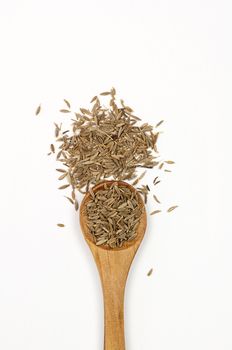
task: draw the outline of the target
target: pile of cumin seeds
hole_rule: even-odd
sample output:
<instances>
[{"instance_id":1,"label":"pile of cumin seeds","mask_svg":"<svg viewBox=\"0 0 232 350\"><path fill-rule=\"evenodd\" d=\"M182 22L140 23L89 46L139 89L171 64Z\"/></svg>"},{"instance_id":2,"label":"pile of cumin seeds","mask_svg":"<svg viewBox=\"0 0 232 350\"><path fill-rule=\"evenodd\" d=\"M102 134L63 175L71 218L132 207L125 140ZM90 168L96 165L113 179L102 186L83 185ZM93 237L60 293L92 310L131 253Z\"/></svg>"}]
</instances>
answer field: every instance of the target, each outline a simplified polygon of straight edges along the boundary
<instances>
[{"instance_id":1,"label":"pile of cumin seeds","mask_svg":"<svg viewBox=\"0 0 232 350\"><path fill-rule=\"evenodd\" d=\"M87 223L90 232L96 245L103 245L108 246L111 248L121 247L124 242L132 240L136 237L136 231L140 221L143 209L139 204L138 194L136 192L125 186L120 185L116 182L108 184L105 182L103 189L100 189L94 193L90 190L91 197L86 206Z\"/></svg>"},{"instance_id":2,"label":"pile of cumin seeds","mask_svg":"<svg viewBox=\"0 0 232 350\"><path fill-rule=\"evenodd\" d=\"M51 143L49 155L55 155L57 160L63 165L55 170L59 172L58 180L63 182L57 187L61 190L70 191L69 195L64 196L73 206L77 212L79 208L79 193L86 194L95 185L108 180L118 181L123 180L132 184L143 198L146 205L149 195L154 189L146 184L138 185L146 172L154 168L155 174L172 171L168 168L174 161L161 159L157 149L157 140L160 134L159 126L163 123L163 119L153 127L147 123L143 123L134 113L132 108L126 105L123 100L116 99L116 89L112 89L92 98L88 107L79 109L79 111L73 110L72 104L64 98L64 105L60 110L62 117L62 123L55 123L55 143ZM119 237L103 235L92 233L97 245L103 244L113 247L118 247L126 240L134 238L127 234L122 238L124 233L118 229ZM157 196L153 195L155 202L154 208L150 215L161 213L159 207L161 203ZM159 175L153 181L154 187L160 183ZM178 207L176 205L166 209L168 213ZM36 109L35 115L39 114L41 110L41 104Z\"/></svg>"},{"instance_id":3,"label":"pile of cumin seeds","mask_svg":"<svg viewBox=\"0 0 232 350\"><path fill-rule=\"evenodd\" d=\"M72 105L66 103L67 107L65 118L71 115L71 125L69 129L62 132L62 128L56 126L55 133L57 137L57 160L63 164L66 176L64 175L63 179L67 180L73 189L81 192L88 191L89 187L98 183L105 179L124 180L130 181L136 177L138 168L152 168L159 165L157 147L156 143L158 138L159 132L153 130L152 126L146 123L140 123L140 118L134 115L131 107L125 105L123 100L118 104L116 100L116 92L113 87L110 91L99 94L104 96L104 102L108 101L108 105L102 105L99 97L95 96L91 101L91 109L81 108L79 113L75 112L68 108Z\"/></svg>"}]
</instances>

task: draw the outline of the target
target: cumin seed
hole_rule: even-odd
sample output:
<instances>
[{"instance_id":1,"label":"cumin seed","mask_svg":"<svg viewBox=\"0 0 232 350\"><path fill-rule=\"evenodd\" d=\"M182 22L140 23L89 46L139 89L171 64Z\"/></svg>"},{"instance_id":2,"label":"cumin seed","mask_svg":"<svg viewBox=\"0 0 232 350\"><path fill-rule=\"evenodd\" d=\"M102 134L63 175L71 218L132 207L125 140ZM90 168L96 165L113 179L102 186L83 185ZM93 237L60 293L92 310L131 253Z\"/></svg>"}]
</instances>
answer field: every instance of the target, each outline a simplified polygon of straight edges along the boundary
<instances>
[{"instance_id":1,"label":"cumin seed","mask_svg":"<svg viewBox=\"0 0 232 350\"><path fill-rule=\"evenodd\" d=\"M174 210L178 207L178 205L174 205L176 206L173 206L169 208L168 208L167 212L170 212Z\"/></svg>"},{"instance_id":2,"label":"cumin seed","mask_svg":"<svg viewBox=\"0 0 232 350\"><path fill-rule=\"evenodd\" d=\"M35 115L37 116L41 111L41 105L40 105L36 108Z\"/></svg>"},{"instance_id":3,"label":"cumin seed","mask_svg":"<svg viewBox=\"0 0 232 350\"><path fill-rule=\"evenodd\" d=\"M64 99L65 104L66 104L69 109L71 108L70 102L68 100Z\"/></svg>"},{"instance_id":4,"label":"cumin seed","mask_svg":"<svg viewBox=\"0 0 232 350\"><path fill-rule=\"evenodd\" d=\"M161 212L161 210L156 210L152 212L151 211L150 215L154 215Z\"/></svg>"}]
</instances>

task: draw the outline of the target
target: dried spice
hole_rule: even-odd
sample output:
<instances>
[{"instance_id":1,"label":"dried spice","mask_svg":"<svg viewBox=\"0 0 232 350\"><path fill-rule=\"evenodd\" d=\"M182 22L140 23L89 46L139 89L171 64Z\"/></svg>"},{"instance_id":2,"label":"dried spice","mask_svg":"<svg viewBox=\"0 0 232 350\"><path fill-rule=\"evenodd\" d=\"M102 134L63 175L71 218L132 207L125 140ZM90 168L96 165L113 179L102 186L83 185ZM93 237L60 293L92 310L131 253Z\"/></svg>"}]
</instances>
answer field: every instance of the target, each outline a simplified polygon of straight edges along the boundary
<instances>
[{"instance_id":1,"label":"dried spice","mask_svg":"<svg viewBox=\"0 0 232 350\"><path fill-rule=\"evenodd\" d=\"M41 105L39 105L36 109L35 114L36 116L40 113L41 109Z\"/></svg>"},{"instance_id":2,"label":"dried spice","mask_svg":"<svg viewBox=\"0 0 232 350\"><path fill-rule=\"evenodd\" d=\"M157 128L158 127L165 121L163 120L161 120L161 121L157 123L155 127Z\"/></svg>"},{"instance_id":3,"label":"dried spice","mask_svg":"<svg viewBox=\"0 0 232 350\"><path fill-rule=\"evenodd\" d=\"M55 154L55 148L53 144L52 145L51 143L50 148L53 154L54 152Z\"/></svg>"},{"instance_id":4,"label":"dried spice","mask_svg":"<svg viewBox=\"0 0 232 350\"><path fill-rule=\"evenodd\" d=\"M116 182L109 185L105 183L104 189L100 189L94 193L90 191L91 197L86 206L86 213L90 232L96 245L106 245L112 248L121 247L124 242L132 240L136 237L136 230L139 224L142 213L144 209L139 205L138 195L136 192L125 186L120 185Z\"/></svg>"},{"instance_id":5,"label":"dried spice","mask_svg":"<svg viewBox=\"0 0 232 350\"><path fill-rule=\"evenodd\" d=\"M64 133L57 139L58 147L57 160L63 163L66 167L72 188L76 189L83 193L83 188L87 189L101 181L110 178L117 180L133 180L136 176L137 168L152 168L160 164L157 160L158 154L156 143L158 137L158 133L154 131L152 126L146 123L138 124L138 118L132 114L133 110L122 101L122 108L116 104L115 97L116 92L113 87L110 92L104 92L100 95L106 96L110 96L109 107L102 107L99 98L95 96L92 100L93 104L91 109L80 108L80 113L75 113L75 119L72 119L72 130ZM62 109L61 112L68 114L71 110ZM144 176L144 172L135 182L135 184Z\"/></svg>"},{"instance_id":6,"label":"dried spice","mask_svg":"<svg viewBox=\"0 0 232 350\"><path fill-rule=\"evenodd\" d=\"M154 215L161 212L161 210L156 210L152 212L151 211L150 215Z\"/></svg>"},{"instance_id":7,"label":"dried spice","mask_svg":"<svg viewBox=\"0 0 232 350\"><path fill-rule=\"evenodd\" d=\"M71 108L70 102L68 100L64 99L65 104L66 104L69 109Z\"/></svg>"},{"instance_id":8,"label":"dried spice","mask_svg":"<svg viewBox=\"0 0 232 350\"><path fill-rule=\"evenodd\" d=\"M133 186L137 185L144 176L146 171L138 175L139 168L151 169L155 167L160 170L167 164L175 164L170 160L160 160L157 145L159 132L147 123L142 123L140 118L135 115L132 108L121 99L118 106L116 99L116 91L114 87L109 91L102 92L99 96L104 96L104 105L102 105L99 97L95 96L91 99L89 108L82 108L77 112L72 112L70 102L64 98L65 108L59 111L65 114L71 113L71 126L62 131L62 124L55 124L55 135L57 146L50 144L51 153L56 153L56 160L62 163L63 167L55 169L60 173L58 179L66 180L66 184L59 187L60 191L70 187L72 192L65 198L73 205L76 211L80 208L76 197L77 190L82 194L89 192L92 198L87 205L88 225L96 245L106 245L112 248L121 247L123 243L136 237L136 231L141 215L141 209L138 205L137 194L124 186L118 186L116 181L120 180L131 181ZM94 193L92 187L97 184L108 179L115 180L114 184ZM141 185L135 189L143 196L146 205L150 189L148 185ZM155 186L161 182L157 175L153 182ZM154 210L150 215L159 214L162 210ZM160 205L160 201L154 193L153 198ZM161 120L155 127L156 129L165 121ZM177 206L169 207L168 212L174 210ZM36 109L36 115L40 112L41 106ZM164 172L171 172L167 168Z\"/></svg>"},{"instance_id":9,"label":"dried spice","mask_svg":"<svg viewBox=\"0 0 232 350\"><path fill-rule=\"evenodd\" d=\"M153 197L157 203L161 204L161 203L155 194L153 194Z\"/></svg>"},{"instance_id":10,"label":"dried spice","mask_svg":"<svg viewBox=\"0 0 232 350\"><path fill-rule=\"evenodd\" d=\"M70 113L72 111L65 109L61 109L60 112L63 113Z\"/></svg>"},{"instance_id":11,"label":"dried spice","mask_svg":"<svg viewBox=\"0 0 232 350\"><path fill-rule=\"evenodd\" d=\"M177 205L171 207L166 211L169 212L170 212L174 210L179 206Z\"/></svg>"}]
</instances>

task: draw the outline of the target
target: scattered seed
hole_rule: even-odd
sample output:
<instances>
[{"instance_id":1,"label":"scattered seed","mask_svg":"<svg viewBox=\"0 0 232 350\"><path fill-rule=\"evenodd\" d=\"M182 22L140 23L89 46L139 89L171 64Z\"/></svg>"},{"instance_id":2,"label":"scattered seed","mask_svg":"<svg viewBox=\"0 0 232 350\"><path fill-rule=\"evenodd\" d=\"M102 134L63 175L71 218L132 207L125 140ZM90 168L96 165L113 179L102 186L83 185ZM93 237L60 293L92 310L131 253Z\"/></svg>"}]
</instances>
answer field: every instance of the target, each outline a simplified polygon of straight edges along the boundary
<instances>
[{"instance_id":1,"label":"scattered seed","mask_svg":"<svg viewBox=\"0 0 232 350\"><path fill-rule=\"evenodd\" d=\"M152 212L151 211L150 215L154 215L161 212L161 210L156 210Z\"/></svg>"},{"instance_id":2,"label":"scattered seed","mask_svg":"<svg viewBox=\"0 0 232 350\"><path fill-rule=\"evenodd\" d=\"M146 171L145 171L131 184L134 186L143 178L146 173Z\"/></svg>"},{"instance_id":3,"label":"scattered seed","mask_svg":"<svg viewBox=\"0 0 232 350\"><path fill-rule=\"evenodd\" d=\"M84 108L80 108L81 113L89 115L91 115L90 111Z\"/></svg>"},{"instance_id":4,"label":"scattered seed","mask_svg":"<svg viewBox=\"0 0 232 350\"><path fill-rule=\"evenodd\" d=\"M55 130L55 137L57 138L59 135L59 131L60 131L58 127L56 127Z\"/></svg>"},{"instance_id":5,"label":"scattered seed","mask_svg":"<svg viewBox=\"0 0 232 350\"><path fill-rule=\"evenodd\" d=\"M110 92L103 92L99 94L103 96L109 95L112 93Z\"/></svg>"},{"instance_id":6,"label":"scattered seed","mask_svg":"<svg viewBox=\"0 0 232 350\"><path fill-rule=\"evenodd\" d=\"M70 184L66 184L61 186L57 189L61 189L61 190L66 188L70 186Z\"/></svg>"},{"instance_id":7,"label":"scattered seed","mask_svg":"<svg viewBox=\"0 0 232 350\"><path fill-rule=\"evenodd\" d=\"M75 195L75 191L74 189L71 193L71 196L74 201L75 201L75 197L76 199Z\"/></svg>"},{"instance_id":8,"label":"scattered seed","mask_svg":"<svg viewBox=\"0 0 232 350\"><path fill-rule=\"evenodd\" d=\"M52 145L51 143L50 148L53 154L54 152L55 154L55 148L53 144Z\"/></svg>"},{"instance_id":9,"label":"scattered seed","mask_svg":"<svg viewBox=\"0 0 232 350\"><path fill-rule=\"evenodd\" d=\"M61 223L58 223L57 226L60 227L65 227L65 225Z\"/></svg>"},{"instance_id":10,"label":"scattered seed","mask_svg":"<svg viewBox=\"0 0 232 350\"><path fill-rule=\"evenodd\" d=\"M177 205L171 207L166 211L169 212L170 212L174 210L179 206Z\"/></svg>"},{"instance_id":11,"label":"scattered seed","mask_svg":"<svg viewBox=\"0 0 232 350\"><path fill-rule=\"evenodd\" d=\"M153 268L152 268L148 271L147 276L151 276L151 275L153 272Z\"/></svg>"},{"instance_id":12,"label":"scattered seed","mask_svg":"<svg viewBox=\"0 0 232 350\"><path fill-rule=\"evenodd\" d=\"M59 180L63 180L66 176L67 178L68 173L66 171L65 173L61 175L58 179Z\"/></svg>"},{"instance_id":13,"label":"scattered seed","mask_svg":"<svg viewBox=\"0 0 232 350\"><path fill-rule=\"evenodd\" d=\"M94 96L90 102L90 103L94 102L97 98L97 96Z\"/></svg>"},{"instance_id":14,"label":"scattered seed","mask_svg":"<svg viewBox=\"0 0 232 350\"><path fill-rule=\"evenodd\" d=\"M64 99L64 101L68 108L71 108L71 106L68 100Z\"/></svg>"},{"instance_id":15,"label":"scattered seed","mask_svg":"<svg viewBox=\"0 0 232 350\"><path fill-rule=\"evenodd\" d=\"M75 200L75 210L77 211L79 208L79 204L77 200Z\"/></svg>"},{"instance_id":16,"label":"scattered seed","mask_svg":"<svg viewBox=\"0 0 232 350\"><path fill-rule=\"evenodd\" d=\"M153 194L153 197L157 203L161 204L161 203L157 197L157 196Z\"/></svg>"},{"instance_id":17,"label":"scattered seed","mask_svg":"<svg viewBox=\"0 0 232 350\"><path fill-rule=\"evenodd\" d=\"M154 186L161 182L162 181L158 180L158 175L153 181Z\"/></svg>"},{"instance_id":18,"label":"scattered seed","mask_svg":"<svg viewBox=\"0 0 232 350\"><path fill-rule=\"evenodd\" d=\"M66 197L68 201L72 204L74 204L74 201L69 197L65 196L65 199Z\"/></svg>"},{"instance_id":19,"label":"scattered seed","mask_svg":"<svg viewBox=\"0 0 232 350\"><path fill-rule=\"evenodd\" d=\"M161 120L161 121L157 123L155 127L157 128L158 127L165 121L163 120Z\"/></svg>"},{"instance_id":20,"label":"scattered seed","mask_svg":"<svg viewBox=\"0 0 232 350\"><path fill-rule=\"evenodd\" d=\"M63 113L70 113L70 110L64 109L60 109L60 112Z\"/></svg>"},{"instance_id":21,"label":"scattered seed","mask_svg":"<svg viewBox=\"0 0 232 350\"><path fill-rule=\"evenodd\" d=\"M41 109L41 105L39 105L36 109L35 114L36 116L40 113Z\"/></svg>"},{"instance_id":22,"label":"scattered seed","mask_svg":"<svg viewBox=\"0 0 232 350\"><path fill-rule=\"evenodd\" d=\"M170 164L175 164L175 162L170 160L166 161L165 162L165 163Z\"/></svg>"}]
</instances>

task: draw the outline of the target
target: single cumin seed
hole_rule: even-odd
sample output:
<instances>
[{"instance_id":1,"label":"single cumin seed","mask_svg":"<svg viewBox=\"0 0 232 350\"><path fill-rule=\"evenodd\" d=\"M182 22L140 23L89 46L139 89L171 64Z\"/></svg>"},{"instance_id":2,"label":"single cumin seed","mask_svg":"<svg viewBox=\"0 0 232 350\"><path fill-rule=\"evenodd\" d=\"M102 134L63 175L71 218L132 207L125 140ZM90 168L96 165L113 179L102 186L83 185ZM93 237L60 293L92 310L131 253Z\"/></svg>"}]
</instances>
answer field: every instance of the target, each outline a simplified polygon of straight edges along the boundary
<instances>
[{"instance_id":1,"label":"single cumin seed","mask_svg":"<svg viewBox=\"0 0 232 350\"><path fill-rule=\"evenodd\" d=\"M157 128L158 127L165 121L163 120L161 120L161 121L157 123L155 127Z\"/></svg>"},{"instance_id":2,"label":"single cumin seed","mask_svg":"<svg viewBox=\"0 0 232 350\"><path fill-rule=\"evenodd\" d=\"M71 108L70 102L68 100L64 99L65 104L66 104L69 109Z\"/></svg>"},{"instance_id":3,"label":"single cumin seed","mask_svg":"<svg viewBox=\"0 0 232 350\"><path fill-rule=\"evenodd\" d=\"M173 206L172 206L166 210L168 211L166 212L170 212L174 210L179 206L177 205Z\"/></svg>"},{"instance_id":4,"label":"single cumin seed","mask_svg":"<svg viewBox=\"0 0 232 350\"><path fill-rule=\"evenodd\" d=\"M156 210L152 212L151 211L150 215L154 215L161 212L161 210Z\"/></svg>"},{"instance_id":5,"label":"single cumin seed","mask_svg":"<svg viewBox=\"0 0 232 350\"><path fill-rule=\"evenodd\" d=\"M36 108L35 115L37 116L41 111L41 105L40 105Z\"/></svg>"}]
</instances>

